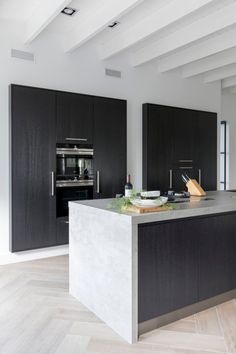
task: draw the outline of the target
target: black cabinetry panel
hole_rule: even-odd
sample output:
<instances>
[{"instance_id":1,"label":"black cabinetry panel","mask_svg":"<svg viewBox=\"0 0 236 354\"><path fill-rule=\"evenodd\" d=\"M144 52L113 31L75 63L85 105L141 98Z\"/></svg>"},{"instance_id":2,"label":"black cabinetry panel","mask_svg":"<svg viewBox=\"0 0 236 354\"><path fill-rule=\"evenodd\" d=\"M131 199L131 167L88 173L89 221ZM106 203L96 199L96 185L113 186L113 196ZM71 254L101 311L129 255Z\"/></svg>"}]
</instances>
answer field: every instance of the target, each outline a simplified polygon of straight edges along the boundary
<instances>
[{"instance_id":1,"label":"black cabinetry panel","mask_svg":"<svg viewBox=\"0 0 236 354\"><path fill-rule=\"evenodd\" d=\"M235 212L230 214L214 216L210 218L200 219L197 225L197 231L199 254L199 301L218 295L236 288L236 216Z\"/></svg>"},{"instance_id":2,"label":"black cabinetry panel","mask_svg":"<svg viewBox=\"0 0 236 354\"><path fill-rule=\"evenodd\" d=\"M152 224L140 225L138 231L138 294L139 322L142 322L197 302L198 297L197 278L197 257L196 236L192 231L193 221L189 221L184 224L184 231L182 222Z\"/></svg>"},{"instance_id":3,"label":"black cabinetry panel","mask_svg":"<svg viewBox=\"0 0 236 354\"><path fill-rule=\"evenodd\" d=\"M177 220L160 223L152 223L144 225L139 225L138 234L138 288L139 322L146 321L192 304L227 292L236 288L236 236L235 232L236 226L236 212Z\"/></svg>"},{"instance_id":4,"label":"black cabinetry panel","mask_svg":"<svg viewBox=\"0 0 236 354\"><path fill-rule=\"evenodd\" d=\"M89 96L80 94L60 92L57 92L57 143L91 144L93 140L93 98Z\"/></svg>"},{"instance_id":5,"label":"black cabinetry panel","mask_svg":"<svg viewBox=\"0 0 236 354\"><path fill-rule=\"evenodd\" d=\"M11 173L12 175L11 196L12 212L11 210L12 226L11 250L15 252L30 249L50 246L56 244L56 206L55 197L50 197L52 182L50 172L54 172L56 168L56 155L55 151L56 143L56 117L55 113L56 103L56 97L53 91L22 86L12 85L11 88Z\"/></svg>"},{"instance_id":6,"label":"black cabinetry panel","mask_svg":"<svg viewBox=\"0 0 236 354\"><path fill-rule=\"evenodd\" d=\"M186 188L181 178L182 173L186 172L190 178L194 178L198 180L201 175L201 185L206 190L217 190L217 114L215 113L151 104L143 104L143 188L149 190L159 189L165 191L172 189L179 191Z\"/></svg>"},{"instance_id":7,"label":"black cabinetry panel","mask_svg":"<svg viewBox=\"0 0 236 354\"><path fill-rule=\"evenodd\" d=\"M117 193L123 194L126 177L126 135L126 101L114 99L96 97L94 100L94 163L95 183L94 194L95 198L109 198L114 197ZM99 174L99 182L98 179L98 172Z\"/></svg>"}]
</instances>

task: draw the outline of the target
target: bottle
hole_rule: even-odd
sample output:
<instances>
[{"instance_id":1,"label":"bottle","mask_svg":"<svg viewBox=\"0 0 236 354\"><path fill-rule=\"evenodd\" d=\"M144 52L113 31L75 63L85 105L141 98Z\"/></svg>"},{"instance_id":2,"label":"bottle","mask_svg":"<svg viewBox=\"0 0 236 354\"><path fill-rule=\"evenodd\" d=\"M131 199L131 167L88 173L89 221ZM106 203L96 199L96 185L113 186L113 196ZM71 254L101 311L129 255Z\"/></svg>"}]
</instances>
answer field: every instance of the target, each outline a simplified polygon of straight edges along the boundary
<instances>
[{"instance_id":1,"label":"bottle","mask_svg":"<svg viewBox=\"0 0 236 354\"><path fill-rule=\"evenodd\" d=\"M131 197L133 189L133 185L131 184L131 180L130 175L131 174L127 175L127 183L125 185L125 197Z\"/></svg>"}]
</instances>

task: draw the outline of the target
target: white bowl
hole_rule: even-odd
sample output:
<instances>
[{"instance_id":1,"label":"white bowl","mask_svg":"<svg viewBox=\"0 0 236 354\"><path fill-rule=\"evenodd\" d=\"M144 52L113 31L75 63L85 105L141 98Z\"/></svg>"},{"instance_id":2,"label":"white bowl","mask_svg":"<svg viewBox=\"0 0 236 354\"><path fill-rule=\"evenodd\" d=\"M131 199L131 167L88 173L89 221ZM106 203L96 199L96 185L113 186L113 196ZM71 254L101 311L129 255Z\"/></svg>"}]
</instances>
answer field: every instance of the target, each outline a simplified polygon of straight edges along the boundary
<instances>
[{"instance_id":1,"label":"white bowl","mask_svg":"<svg viewBox=\"0 0 236 354\"><path fill-rule=\"evenodd\" d=\"M131 200L131 203L136 206L139 207L156 207L161 206L167 203L168 199L167 197L160 197L154 200L146 199L138 199L138 198Z\"/></svg>"},{"instance_id":2,"label":"white bowl","mask_svg":"<svg viewBox=\"0 0 236 354\"><path fill-rule=\"evenodd\" d=\"M156 198L160 197L160 191L144 191L146 192L141 192L141 197L146 198Z\"/></svg>"}]
</instances>

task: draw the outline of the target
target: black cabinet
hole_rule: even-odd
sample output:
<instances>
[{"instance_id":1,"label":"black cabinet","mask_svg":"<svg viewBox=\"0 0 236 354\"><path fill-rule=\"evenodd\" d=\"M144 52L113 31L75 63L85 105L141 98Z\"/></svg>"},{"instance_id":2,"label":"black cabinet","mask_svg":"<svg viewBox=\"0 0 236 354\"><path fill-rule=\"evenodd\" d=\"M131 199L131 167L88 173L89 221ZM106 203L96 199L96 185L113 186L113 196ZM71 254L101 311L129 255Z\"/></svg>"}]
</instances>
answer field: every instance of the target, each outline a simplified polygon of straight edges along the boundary
<instances>
[{"instance_id":1,"label":"black cabinet","mask_svg":"<svg viewBox=\"0 0 236 354\"><path fill-rule=\"evenodd\" d=\"M57 142L60 143L90 144L92 143L93 137L93 98L89 96L80 94L59 92L57 94Z\"/></svg>"},{"instance_id":2,"label":"black cabinet","mask_svg":"<svg viewBox=\"0 0 236 354\"><path fill-rule=\"evenodd\" d=\"M143 105L143 188L149 190L154 190L160 188L164 190L170 189L170 184L172 164L174 157L174 138L171 133L173 129L173 115L171 110L166 110L164 106L160 106L160 114L163 119L158 119L155 105ZM168 135L168 142L166 139Z\"/></svg>"},{"instance_id":3,"label":"black cabinet","mask_svg":"<svg viewBox=\"0 0 236 354\"><path fill-rule=\"evenodd\" d=\"M145 321L194 303L198 300L198 284L197 249L196 244L197 240L196 236L192 231L192 222L190 221L185 223L184 233L183 230L183 224L180 222L139 225L138 234L138 282L139 322Z\"/></svg>"},{"instance_id":4,"label":"black cabinet","mask_svg":"<svg viewBox=\"0 0 236 354\"><path fill-rule=\"evenodd\" d=\"M94 198L108 198L115 197L116 194L123 194L126 177L126 101L114 99L96 97L94 100L94 171L95 177Z\"/></svg>"},{"instance_id":5,"label":"black cabinet","mask_svg":"<svg viewBox=\"0 0 236 354\"><path fill-rule=\"evenodd\" d=\"M112 197L119 193L123 193L126 171L126 101L57 91L16 85L10 86L11 129L11 251L14 252L64 244L68 242L68 219L64 216L68 215L68 201L89 198ZM93 192L93 187L61 189L55 188L56 154L56 143L70 143L75 145L88 144L94 147L94 158L95 178L100 172L100 178Z\"/></svg>"},{"instance_id":6,"label":"black cabinet","mask_svg":"<svg viewBox=\"0 0 236 354\"><path fill-rule=\"evenodd\" d=\"M11 207L11 230L12 234L11 241L11 250L13 252L49 246L56 244L56 202L53 189L54 181L54 174L56 167L56 156L55 152L56 142L56 96L54 92L47 90L22 86L12 85L10 94L11 100Z\"/></svg>"},{"instance_id":7,"label":"black cabinet","mask_svg":"<svg viewBox=\"0 0 236 354\"><path fill-rule=\"evenodd\" d=\"M195 303L200 302L236 289L236 236L235 232L236 226L236 212L182 219L159 223L141 224L138 228L138 296L139 322L149 320Z\"/></svg>"},{"instance_id":8,"label":"black cabinet","mask_svg":"<svg viewBox=\"0 0 236 354\"><path fill-rule=\"evenodd\" d=\"M198 112L197 121L197 128L196 145L198 148L194 150L194 156L193 156L197 170L201 172L201 182L203 187L207 190L216 190L217 188L216 180L217 172L217 116L215 113L207 112Z\"/></svg>"},{"instance_id":9,"label":"black cabinet","mask_svg":"<svg viewBox=\"0 0 236 354\"><path fill-rule=\"evenodd\" d=\"M199 244L199 301L224 293L236 288L236 236L235 232L236 224L236 213L231 213L229 214L213 216L209 218L198 219L197 229Z\"/></svg>"},{"instance_id":10,"label":"black cabinet","mask_svg":"<svg viewBox=\"0 0 236 354\"><path fill-rule=\"evenodd\" d=\"M149 190L159 189L165 191L172 189L178 191L183 190L185 186L181 178L182 173L187 173L189 177L197 179L205 190L216 190L217 186L217 114L215 113L158 105L150 104L145 104L143 107L143 188Z\"/></svg>"}]
</instances>

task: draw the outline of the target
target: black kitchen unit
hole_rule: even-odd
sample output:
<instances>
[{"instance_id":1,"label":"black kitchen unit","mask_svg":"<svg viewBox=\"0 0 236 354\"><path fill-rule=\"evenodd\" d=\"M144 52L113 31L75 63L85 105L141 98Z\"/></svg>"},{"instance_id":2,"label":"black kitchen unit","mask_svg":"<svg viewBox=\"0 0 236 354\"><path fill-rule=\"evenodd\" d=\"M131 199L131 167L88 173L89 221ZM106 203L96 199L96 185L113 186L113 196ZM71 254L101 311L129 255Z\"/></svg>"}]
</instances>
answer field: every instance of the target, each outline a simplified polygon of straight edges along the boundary
<instances>
[{"instance_id":1,"label":"black kitchen unit","mask_svg":"<svg viewBox=\"0 0 236 354\"><path fill-rule=\"evenodd\" d=\"M10 251L15 252L59 245L68 243L68 201L73 200L112 197L121 192L125 183L126 169L126 100L99 97L17 85L10 85L11 174L11 238ZM68 156L72 151L72 155Z\"/></svg>"},{"instance_id":2,"label":"black kitchen unit","mask_svg":"<svg viewBox=\"0 0 236 354\"><path fill-rule=\"evenodd\" d=\"M126 178L126 102L107 98L94 98L94 165L95 177L94 194L95 198L108 198L117 194L124 194L124 182ZM109 183L112 179L113 183Z\"/></svg>"},{"instance_id":3,"label":"black kitchen unit","mask_svg":"<svg viewBox=\"0 0 236 354\"><path fill-rule=\"evenodd\" d=\"M198 311L203 310L208 307L203 302L210 299L217 301L217 296L228 294L236 288L236 259L235 255L236 245L235 229L236 225L236 212L228 212L209 215L142 224L138 225L138 280L139 324L158 317L169 321L168 316L178 310L183 310L194 304L199 303ZM222 297L221 302L226 301L226 298Z\"/></svg>"},{"instance_id":4,"label":"black kitchen unit","mask_svg":"<svg viewBox=\"0 0 236 354\"><path fill-rule=\"evenodd\" d=\"M186 173L191 178L195 178L206 191L217 189L217 115L216 113L152 104L143 104L143 188L149 190L157 190L166 191L170 190L181 191L186 188L181 178L182 173Z\"/></svg>"}]
</instances>

